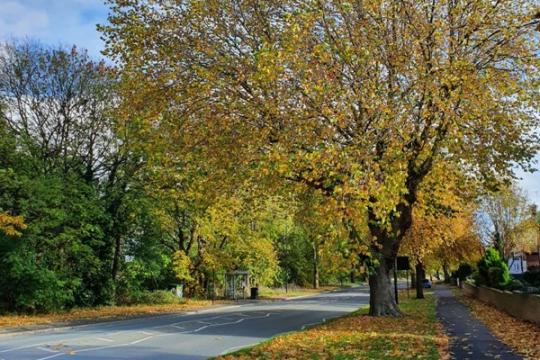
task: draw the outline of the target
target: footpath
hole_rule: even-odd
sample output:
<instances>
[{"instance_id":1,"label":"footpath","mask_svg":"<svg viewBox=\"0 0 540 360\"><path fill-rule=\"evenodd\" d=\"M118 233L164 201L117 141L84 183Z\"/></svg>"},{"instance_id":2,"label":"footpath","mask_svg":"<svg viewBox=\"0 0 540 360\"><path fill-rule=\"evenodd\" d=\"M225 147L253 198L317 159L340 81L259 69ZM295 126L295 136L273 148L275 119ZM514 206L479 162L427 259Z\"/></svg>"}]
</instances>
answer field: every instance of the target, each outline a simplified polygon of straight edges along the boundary
<instances>
[{"instance_id":1,"label":"footpath","mask_svg":"<svg viewBox=\"0 0 540 360\"><path fill-rule=\"evenodd\" d=\"M446 332L451 338L450 350L452 358L462 360L479 360L490 359L513 360L523 359L518 355L509 347L501 342L490 332L488 328L472 315L469 309L457 299L449 288L443 285L439 285L435 287L435 294L438 298L437 307L437 315L444 327Z\"/></svg>"}]
</instances>

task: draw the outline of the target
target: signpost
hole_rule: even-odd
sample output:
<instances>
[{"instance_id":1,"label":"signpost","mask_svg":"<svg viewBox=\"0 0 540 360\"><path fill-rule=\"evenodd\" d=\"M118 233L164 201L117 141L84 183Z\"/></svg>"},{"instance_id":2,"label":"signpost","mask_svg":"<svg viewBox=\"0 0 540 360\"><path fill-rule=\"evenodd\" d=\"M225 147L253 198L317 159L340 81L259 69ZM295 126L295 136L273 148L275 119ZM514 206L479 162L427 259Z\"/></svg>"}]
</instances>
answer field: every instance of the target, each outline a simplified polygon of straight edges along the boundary
<instances>
[{"instance_id":1,"label":"signpost","mask_svg":"<svg viewBox=\"0 0 540 360\"><path fill-rule=\"evenodd\" d=\"M406 270L408 271L410 269L409 258L405 256L399 256L395 258L394 271L394 281L395 299L397 304L398 302L398 292L397 275L397 271L400 270ZM408 290L408 276L407 278L407 292Z\"/></svg>"}]
</instances>

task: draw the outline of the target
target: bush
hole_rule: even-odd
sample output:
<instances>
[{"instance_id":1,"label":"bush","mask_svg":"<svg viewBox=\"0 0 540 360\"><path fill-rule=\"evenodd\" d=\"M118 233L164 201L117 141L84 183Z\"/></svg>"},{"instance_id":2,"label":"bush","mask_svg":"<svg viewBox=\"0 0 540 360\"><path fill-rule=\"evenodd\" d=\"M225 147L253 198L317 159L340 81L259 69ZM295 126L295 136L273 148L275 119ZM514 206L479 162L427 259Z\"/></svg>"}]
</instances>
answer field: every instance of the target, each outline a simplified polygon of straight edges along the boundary
<instances>
[{"instance_id":1,"label":"bush","mask_svg":"<svg viewBox=\"0 0 540 360\"><path fill-rule=\"evenodd\" d=\"M527 282L529 284L536 287L540 287L540 269L536 270L530 270L526 272L522 275L523 280Z\"/></svg>"},{"instance_id":2,"label":"bush","mask_svg":"<svg viewBox=\"0 0 540 360\"><path fill-rule=\"evenodd\" d=\"M524 285L522 281L518 280L512 280L506 287L505 289L510 291L521 290L524 288Z\"/></svg>"},{"instance_id":3,"label":"bush","mask_svg":"<svg viewBox=\"0 0 540 360\"><path fill-rule=\"evenodd\" d=\"M453 277L457 278L461 281L463 281L468 277L473 274L473 266L467 263L462 263L457 270L453 273Z\"/></svg>"},{"instance_id":4,"label":"bush","mask_svg":"<svg viewBox=\"0 0 540 360\"><path fill-rule=\"evenodd\" d=\"M488 248L482 259L478 263L478 275L475 282L479 285L484 285L496 288L502 289L506 287L506 285L510 283L511 278L507 264L504 261L497 250L493 248Z\"/></svg>"}]
</instances>

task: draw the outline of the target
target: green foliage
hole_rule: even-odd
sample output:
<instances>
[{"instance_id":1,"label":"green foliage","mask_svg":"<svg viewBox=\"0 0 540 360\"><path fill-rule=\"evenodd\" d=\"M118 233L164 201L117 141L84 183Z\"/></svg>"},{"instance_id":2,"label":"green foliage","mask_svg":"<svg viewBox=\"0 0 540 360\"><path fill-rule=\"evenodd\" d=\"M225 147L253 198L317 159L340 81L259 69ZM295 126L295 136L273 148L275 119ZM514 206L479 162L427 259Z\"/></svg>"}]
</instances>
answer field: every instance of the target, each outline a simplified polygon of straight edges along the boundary
<instances>
[{"instance_id":1,"label":"green foliage","mask_svg":"<svg viewBox=\"0 0 540 360\"><path fill-rule=\"evenodd\" d=\"M483 285L498 288L504 288L511 280L511 278L508 267L497 250L493 248L487 248L483 258L477 263L478 275L476 278L478 285Z\"/></svg>"},{"instance_id":2,"label":"green foliage","mask_svg":"<svg viewBox=\"0 0 540 360\"><path fill-rule=\"evenodd\" d=\"M131 293L129 298L123 304L130 305L141 304L150 305L173 304L179 304L185 301L181 298L180 298L170 291L164 290L157 290L153 291L145 290L140 291L135 291Z\"/></svg>"},{"instance_id":3,"label":"green foliage","mask_svg":"<svg viewBox=\"0 0 540 360\"><path fill-rule=\"evenodd\" d=\"M538 270L532 270L528 271L523 274L523 280L527 282L530 286L540 287L540 269L536 269Z\"/></svg>"},{"instance_id":4,"label":"green foliage","mask_svg":"<svg viewBox=\"0 0 540 360\"><path fill-rule=\"evenodd\" d=\"M512 281L504 288L507 290L513 291L516 290L521 290L524 286L523 282L519 280L515 279L514 280L510 280Z\"/></svg>"},{"instance_id":5,"label":"green foliage","mask_svg":"<svg viewBox=\"0 0 540 360\"><path fill-rule=\"evenodd\" d=\"M463 281L473 273L473 266L467 263L461 263L458 268L453 274L453 276L457 278L461 281Z\"/></svg>"}]
</instances>

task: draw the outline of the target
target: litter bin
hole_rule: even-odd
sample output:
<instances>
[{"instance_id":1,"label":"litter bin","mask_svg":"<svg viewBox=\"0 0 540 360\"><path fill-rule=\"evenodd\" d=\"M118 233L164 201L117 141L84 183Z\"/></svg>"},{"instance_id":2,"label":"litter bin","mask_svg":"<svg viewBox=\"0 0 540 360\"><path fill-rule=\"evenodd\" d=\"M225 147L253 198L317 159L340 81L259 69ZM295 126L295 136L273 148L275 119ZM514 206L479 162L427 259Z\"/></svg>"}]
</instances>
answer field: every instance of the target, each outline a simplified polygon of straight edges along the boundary
<instances>
[{"instance_id":1,"label":"litter bin","mask_svg":"<svg viewBox=\"0 0 540 360\"><path fill-rule=\"evenodd\" d=\"M251 287L250 295L250 299L254 300L257 299L258 295L258 287Z\"/></svg>"}]
</instances>

